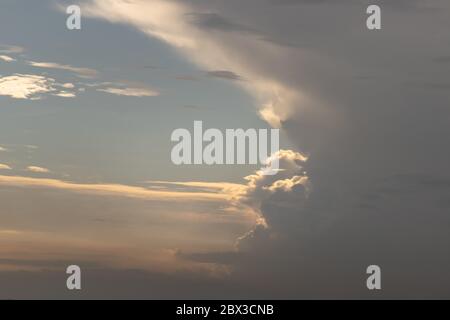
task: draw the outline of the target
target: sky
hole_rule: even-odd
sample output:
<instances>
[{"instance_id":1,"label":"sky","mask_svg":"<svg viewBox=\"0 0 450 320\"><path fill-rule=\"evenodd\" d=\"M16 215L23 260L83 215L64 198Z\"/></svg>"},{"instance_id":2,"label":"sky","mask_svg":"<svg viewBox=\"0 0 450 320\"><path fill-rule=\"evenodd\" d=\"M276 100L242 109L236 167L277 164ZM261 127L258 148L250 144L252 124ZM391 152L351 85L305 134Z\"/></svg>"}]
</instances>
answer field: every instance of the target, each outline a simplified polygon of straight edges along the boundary
<instances>
[{"instance_id":1,"label":"sky","mask_svg":"<svg viewBox=\"0 0 450 320\"><path fill-rule=\"evenodd\" d=\"M0 298L70 298L179 299L338 298L450 298L450 176L448 168L450 161L450 2L443 0L338 0L166 0L107 0L61 1L1 0L0 11ZM263 176L256 165L174 165L170 160L172 131L180 127L192 130L195 119L203 121L205 127L224 130L236 128L281 129L281 150L272 156L279 158L281 171L272 176ZM67 265L78 264L82 270L82 291L69 291L65 286ZM371 291L366 288L366 266L379 265L382 271L382 290ZM372 3L381 6L382 30L366 29L366 7ZM76 3L81 7L81 30L66 29L66 6Z\"/></svg>"}]
</instances>

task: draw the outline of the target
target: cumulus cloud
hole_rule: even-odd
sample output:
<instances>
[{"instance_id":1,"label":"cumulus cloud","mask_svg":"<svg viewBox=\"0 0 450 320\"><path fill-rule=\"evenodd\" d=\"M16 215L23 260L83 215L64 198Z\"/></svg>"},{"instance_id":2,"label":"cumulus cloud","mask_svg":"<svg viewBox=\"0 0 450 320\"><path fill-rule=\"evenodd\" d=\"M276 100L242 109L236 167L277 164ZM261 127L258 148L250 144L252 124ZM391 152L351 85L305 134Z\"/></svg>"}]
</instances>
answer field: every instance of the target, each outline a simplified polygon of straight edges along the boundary
<instances>
[{"instance_id":1,"label":"cumulus cloud","mask_svg":"<svg viewBox=\"0 0 450 320\"><path fill-rule=\"evenodd\" d=\"M16 99L39 99L41 94L50 92L54 90L53 86L55 82L55 80L51 78L47 78L43 76L34 75L26 74L14 74L13 76L0 77L0 95L9 96Z\"/></svg>"},{"instance_id":2,"label":"cumulus cloud","mask_svg":"<svg viewBox=\"0 0 450 320\"><path fill-rule=\"evenodd\" d=\"M73 97L74 94L66 91L62 91L57 89L60 85L52 78L44 76L28 74L15 74L11 76L0 77L0 95L7 96L16 99L27 99L36 100L41 99L44 94L50 94L62 97Z\"/></svg>"},{"instance_id":3,"label":"cumulus cloud","mask_svg":"<svg viewBox=\"0 0 450 320\"><path fill-rule=\"evenodd\" d=\"M256 172L255 174L245 177L247 184L245 189L239 189L235 195L234 200L241 205L251 208L260 218L259 223L255 229L261 229L268 228L273 231L281 233L280 226L290 222L286 221L278 222L280 214L280 212L274 213L263 210L268 202L272 205L278 204L279 208L292 206L297 209L302 207L308 196L311 187L308 176L302 165L307 161L307 157L301 153L290 150L280 150L272 155L268 160L268 167L270 167L270 163L276 159L279 162L280 170L277 175L263 175L263 169ZM244 236L240 241L255 233L252 230L248 235ZM288 215L285 219L289 219Z\"/></svg>"}]
</instances>

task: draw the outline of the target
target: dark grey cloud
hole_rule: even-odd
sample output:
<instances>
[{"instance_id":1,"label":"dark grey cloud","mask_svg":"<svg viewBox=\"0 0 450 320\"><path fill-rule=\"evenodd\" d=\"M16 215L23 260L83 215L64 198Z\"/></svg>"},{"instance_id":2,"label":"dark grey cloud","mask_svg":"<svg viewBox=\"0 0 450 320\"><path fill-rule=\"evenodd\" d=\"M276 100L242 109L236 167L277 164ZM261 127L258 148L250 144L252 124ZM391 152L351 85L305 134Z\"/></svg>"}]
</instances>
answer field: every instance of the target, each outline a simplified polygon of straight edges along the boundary
<instances>
[{"instance_id":1,"label":"dark grey cloud","mask_svg":"<svg viewBox=\"0 0 450 320\"><path fill-rule=\"evenodd\" d=\"M273 36L269 33L263 32L251 27L233 22L219 14L215 13L191 13L186 15L189 22L195 25L200 28L207 30L215 30L225 32L231 32L248 35L248 36L253 37L266 42L272 43L279 46L294 47L300 47L305 45L298 42L293 42L284 40Z\"/></svg>"},{"instance_id":2,"label":"dark grey cloud","mask_svg":"<svg viewBox=\"0 0 450 320\"><path fill-rule=\"evenodd\" d=\"M194 105L184 105L183 107L187 109L198 110L204 110L205 108L200 106Z\"/></svg>"},{"instance_id":3,"label":"dark grey cloud","mask_svg":"<svg viewBox=\"0 0 450 320\"><path fill-rule=\"evenodd\" d=\"M368 6L374 4L383 7L398 9L407 9L418 8L421 3L421 0L397 0L393 1L389 0L342 0L338 1L328 0L268 0L270 4L277 5L333 5L338 6L353 5Z\"/></svg>"},{"instance_id":4,"label":"dark grey cloud","mask_svg":"<svg viewBox=\"0 0 450 320\"><path fill-rule=\"evenodd\" d=\"M221 4L222 14L237 22L243 21L280 42L306 44L275 58L263 53L253 56L252 67L259 63L260 72L314 98L306 101L296 101L293 114L283 122L283 128L298 148L311 154L305 166L312 183L312 191L305 203L302 191L269 197L261 203L262 215L268 219L270 229L257 228L240 257L235 257L233 278L256 284L262 278L276 297L317 298L447 298L450 285L450 259L446 253L450 237L448 166L450 162L449 123L450 118L448 81L447 58L450 44L444 41L449 30L450 2L435 0L426 3L419 1L374 1L382 6L382 30L376 34L365 27L365 6L370 1L318 1L317 7L309 1L276 1L277 4L312 4L308 6L279 6L276 10L258 9L257 1L250 1L236 9L235 4ZM365 268L371 264L380 264L385 286L376 296L365 288ZM209 254L210 261L224 261L219 254Z\"/></svg>"},{"instance_id":5,"label":"dark grey cloud","mask_svg":"<svg viewBox=\"0 0 450 320\"><path fill-rule=\"evenodd\" d=\"M434 62L439 63L445 64L450 63L450 55L448 56L443 56L437 57L434 59L433 60Z\"/></svg>"},{"instance_id":6,"label":"dark grey cloud","mask_svg":"<svg viewBox=\"0 0 450 320\"><path fill-rule=\"evenodd\" d=\"M205 29L218 30L228 32L246 32L253 33L256 31L251 28L231 21L216 13L192 13L187 15L187 20L201 28Z\"/></svg>"},{"instance_id":7,"label":"dark grey cloud","mask_svg":"<svg viewBox=\"0 0 450 320\"><path fill-rule=\"evenodd\" d=\"M215 70L213 71L209 71L208 70L207 75L211 77L225 79L227 80L240 81L244 79L239 75L231 71L223 70Z\"/></svg>"},{"instance_id":8,"label":"dark grey cloud","mask_svg":"<svg viewBox=\"0 0 450 320\"><path fill-rule=\"evenodd\" d=\"M237 260L246 256L242 252L234 251L228 252L218 252L196 253L178 253L180 258L196 262L209 263L229 265L230 264L235 264Z\"/></svg>"}]
</instances>

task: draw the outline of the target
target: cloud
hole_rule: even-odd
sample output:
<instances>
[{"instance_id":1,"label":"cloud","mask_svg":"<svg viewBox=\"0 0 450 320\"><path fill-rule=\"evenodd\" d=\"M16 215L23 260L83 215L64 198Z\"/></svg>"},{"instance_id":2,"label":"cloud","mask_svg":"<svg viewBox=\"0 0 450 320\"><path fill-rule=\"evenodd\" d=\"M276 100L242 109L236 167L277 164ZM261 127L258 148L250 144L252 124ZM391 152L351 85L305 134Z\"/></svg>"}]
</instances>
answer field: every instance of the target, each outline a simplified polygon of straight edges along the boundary
<instances>
[{"instance_id":1,"label":"cloud","mask_svg":"<svg viewBox=\"0 0 450 320\"><path fill-rule=\"evenodd\" d=\"M272 201L282 194L293 195L292 201L286 201L287 199L283 197L279 200L279 204L285 206L293 205L298 208L305 200L309 193L310 187L309 179L303 167L303 163L307 161L307 157L300 153L289 150L280 150L274 154L268 159L269 163L276 159L279 161L280 171L275 175L264 175L262 170L257 171L255 174L244 177L247 182L247 186L244 190L240 189L235 195L235 199L241 204L251 208L261 217L260 224L272 228L278 228L272 223L276 218L270 215L262 209L264 204L268 201ZM296 201L292 202L295 197Z\"/></svg>"},{"instance_id":2,"label":"cloud","mask_svg":"<svg viewBox=\"0 0 450 320\"><path fill-rule=\"evenodd\" d=\"M8 165L4 164L0 164L0 170L12 170L12 168Z\"/></svg>"},{"instance_id":3,"label":"cloud","mask_svg":"<svg viewBox=\"0 0 450 320\"><path fill-rule=\"evenodd\" d=\"M62 64L51 62L42 62L28 61L28 64L34 67L41 68L53 69L57 69L61 70L68 71L75 73L80 76L90 78L94 77L99 73L95 70L90 68L85 68L75 67L70 65Z\"/></svg>"},{"instance_id":4,"label":"cloud","mask_svg":"<svg viewBox=\"0 0 450 320\"><path fill-rule=\"evenodd\" d=\"M5 55L0 55L0 60L2 60L6 62L11 62L16 61L15 59L9 56Z\"/></svg>"},{"instance_id":5,"label":"cloud","mask_svg":"<svg viewBox=\"0 0 450 320\"><path fill-rule=\"evenodd\" d=\"M0 45L0 53L21 53L25 50L23 49L25 48L18 46Z\"/></svg>"},{"instance_id":6,"label":"cloud","mask_svg":"<svg viewBox=\"0 0 450 320\"><path fill-rule=\"evenodd\" d=\"M258 63L268 59L277 52L271 48L267 48L268 44L253 35L227 32L221 35L211 34L206 25L223 28L237 27L233 24L227 23L223 19L213 14L203 14L206 10L198 9L190 3L160 1L156 0L148 2L139 0L133 1L116 0L98 1L88 1L84 6L86 15L104 19L113 22L133 25L147 35L164 41L177 49L185 56L203 69L210 70L210 76L231 80L243 80L239 75L227 70L237 70L252 80L251 82L241 81L238 83L254 97L259 108L263 108L264 105L277 103L277 107L270 115L270 123L278 123L287 118L290 107L291 98L298 95L297 90L292 90L272 75L270 71L259 68ZM254 52L258 52L258 59L255 59ZM236 50L236 45L240 46L243 50ZM269 113L260 113L263 117ZM221 70L217 70L217 66L221 66ZM196 22L192 23L192 17ZM283 94L284 98L280 99Z\"/></svg>"},{"instance_id":7,"label":"cloud","mask_svg":"<svg viewBox=\"0 0 450 320\"><path fill-rule=\"evenodd\" d=\"M27 171L29 171L35 173L49 173L50 171L46 168L35 166L29 166L27 167Z\"/></svg>"},{"instance_id":8,"label":"cloud","mask_svg":"<svg viewBox=\"0 0 450 320\"><path fill-rule=\"evenodd\" d=\"M123 96L142 97L158 96L160 93L157 91L152 89L144 88L116 88L111 87L107 88L97 89L97 91L105 92L111 94Z\"/></svg>"},{"instance_id":9,"label":"cloud","mask_svg":"<svg viewBox=\"0 0 450 320\"><path fill-rule=\"evenodd\" d=\"M44 76L28 74L15 74L11 76L0 77L0 95L9 96L15 99L24 99L37 100L42 98L43 94L49 94L61 97L74 97L76 94L63 90L59 90L58 87L62 87L67 88L67 86L58 84L53 78Z\"/></svg>"},{"instance_id":10,"label":"cloud","mask_svg":"<svg viewBox=\"0 0 450 320\"><path fill-rule=\"evenodd\" d=\"M67 89L71 89L75 88L75 85L71 83L65 83L61 85L63 87Z\"/></svg>"},{"instance_id":11,"label":"cloud","mask_svg":"<svg viewBox=\"0 0 450 320\"><path fill-rule=\"evenodd\" d=\"M43 76L32 75L28 74L16 74L0 78L0 95L9 96L16 99L39 99L41 94L50 92L55 91L53 87L55 80L51 78L47 78Z\"/></svg>"},{"instance_id":12,"label":"cloud","mask_svg":"<svg viewBox=\"0 0 450 320\"><path fill-rule=\"evenodd\" d=\"M134 186L115 184L85 184L75 183L52 179L47 179L13 176L0 176L0 185L19 186L37 187L59 189L89 194L106 195L113 195L122 197L126 197L146 199L157 199L167 201L175 201L179 200L192 202L199 201L226 201L230 199L230 195L225 192L217 192L217 189L212 192L210 186L210 190L203 192L164 190L155 190ZM29 172L44 173L49 173L48 169L33 166L27 168ZM173 182L163 182L167 184L178 184ZM224 185L222 188L227 191L228 186ZM218 188L219 184L215 184L215 187Z\"/></svg>"},{"instance_id":13,"label":"cloud","mask_svg":"<svg viewBox=\"0 0 450 320\"><path fill-rule=\"evenodd\" d=\"M439 63L446 64L450 63L450 56L441 56L439 57L435 57L437 58L433 59L434 62Z\"/></svg>"},{"instance_id":14,"label":"cloud","mask_svg":"<svg viewBox=\"0 0 450 320\"><path fill-rule=\"evenodd\" d=\"M2 205L2 227L0 231L0 255L4 260L0 261L0 270L28 270L39 271L47 267L52 268L52 261L72 261L83 265L84 263L107 266L122 270L129 268L137 270L157 270L167 275L173 275L183 270L191 275L200 274L202 278L208 274L222 275L224 271L221 265L208 264L181 259L178 254L179 250L193 249L201 250L226 247L233 243L234 239L250 227L254 222L254 217L241 212L231 212L225 209L230 205L229 188L240 186L231 184L192 182L177 182L155 181L148 187L108 183L80 183L53 179L0 175L0 201ZM165 188L151 188L158 185Z\"/></svg>"},{"instance_id":15,"label":"cloud","mask_svg":"<svg viewBox=\"0 0 450 320\"><path fill-rule=\"evenodd\" d=\"M9 151L5 148L0 146L0 152L4 152Z\"/></svg>"},{"instance_id":16,"label":"cloud","mask_svg":"<svg viewBox=\"0 0 450 320\"><path fill-rule=\"evenodd\" d=\"M201 28L217 30L228 32L253 32L255 31L246 26L232 22L225 18L219 14L215 13L191 13L186 15L189 22L194 24Z\"/></svg>"},{"instance_id":17,"label":"cloud","mask_svg":"<svg viewBox=\"0 0 450 320\"><path fill-rule=\"evenodd\" d=\"M67 98L71 98L76 97L76 94L72 92L62 91L59 92L52 95L54 95L55 96Z\"/></svg>"},{"instance_id":18,"label":"cloud","mask_svg":"<svg viewBox=\"0 0 450 320\"><path fill-rule=\"evenodd\" d=\"M208 71L207 74L208 76L212 77L225 79L230 80L242 80L242 77L233 72L224 70L217 70L215 71Z\"/></svg>"},{"instance_id":19,"label":"cloud","mask_svg":"<svg viewBox=\"0 0 450 320\"><path fill-rule=\"evenodd\" d=\"M446 84L449 70L442 67L450 50L446 39L449 18L449 1L431 0L425 4L442 10L422 10L422 1L383 1L383 27L381 33L369 32L365 25L365 1L314 1L309 0L263 1L173 1L91 0L84 6L86 15L130 26L171 46L202 70L232 70L253 80L235 82L253 97L261 117L274 126L282 128L294 145L310 154L308 162L286 161L290 169L281 172L273 179L256 174L249 177L246 187L235 195L236 203L258 212L262 222L239 241L240 258L228 255L227 263L234 259L232 280L258 288L251 293L268 298L318 298L373 297L366 289L361 278L369 264L376 263L389 270L389 288L383 290L380 297L448 297L450 261L448 256L449 230L446 178L450 156L448 145L449 127L448 91L442 85L407 87L404 82ZM427 178L413 188L402 182L385 178L421 171ZM212 32L221 29L230 31L246 24L275 40L271 44L248 32ZM275 43L303 44L295 47L276 47ZM191 12L207 13L192 20ZM357 75L368 75L377 81L369 81ZM312 5L283 5L273 8L275 3ZM435 187L440 184L444 186L437 192ZM220 17L209 14L220 11Z\"/></svg>"}]
</instances>

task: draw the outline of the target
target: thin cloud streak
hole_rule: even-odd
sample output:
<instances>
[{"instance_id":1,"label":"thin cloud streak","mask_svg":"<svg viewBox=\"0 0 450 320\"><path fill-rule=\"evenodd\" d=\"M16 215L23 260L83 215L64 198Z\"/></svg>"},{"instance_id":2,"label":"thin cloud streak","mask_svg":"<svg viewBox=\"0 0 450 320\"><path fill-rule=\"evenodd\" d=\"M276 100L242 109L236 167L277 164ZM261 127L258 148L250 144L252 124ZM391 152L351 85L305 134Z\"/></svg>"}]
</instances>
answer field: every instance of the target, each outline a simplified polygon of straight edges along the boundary
<instances>
[{"instance_id":1,"label":"thin cloud streak","mask_svg":"<svg viewBox=\"0 0 450 320\"><path fill-rule=\"evenodd\" d=\"M44 188L59 189L88 194L125 197L153 200L170 201L186 201L190 202L205 201L211 202L226 201L230 198L226 193L204 192L188 192L166 191L152 190L140 187L120 184L87 184L68 182L55 179L44 179L19 176L0 176L0 185L23 187L33 187ZM33 171L36 172L43 172L41 171Z\"/></svg>"},{"instance_id":2,"label":"thin cloud streak","mask_svg":"<svg viewBox=\"0 0 450 320\"><path fill-rule=\"evenodd\" d=\"M95 77L98 73L99 72L95 70L90 68L75 67L70 65L62 64L51 62L42 62L28 61L28 64L34 67L52 69L56 69L68 71L73 72L80 76L90 78Z\"/></svg>"}]
</instances>

